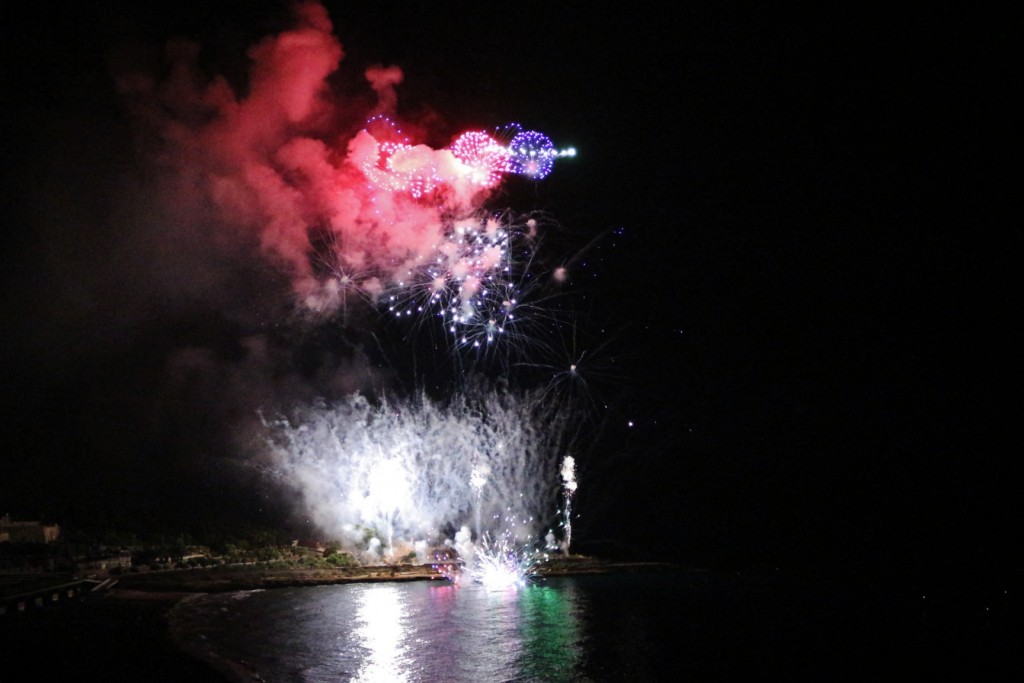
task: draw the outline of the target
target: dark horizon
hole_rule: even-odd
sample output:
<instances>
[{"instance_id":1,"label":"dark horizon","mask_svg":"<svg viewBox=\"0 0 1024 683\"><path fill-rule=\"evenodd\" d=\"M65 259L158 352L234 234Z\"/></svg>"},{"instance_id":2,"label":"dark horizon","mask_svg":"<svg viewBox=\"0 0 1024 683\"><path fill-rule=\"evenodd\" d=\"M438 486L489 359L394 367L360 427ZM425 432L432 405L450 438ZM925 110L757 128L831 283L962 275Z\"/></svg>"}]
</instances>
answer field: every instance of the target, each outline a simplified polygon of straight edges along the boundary
<instances>
[{"instance_id":1,"label":"dark horizon","mask_svg":"<svg viewBox=\"0 0 1024 683\"><path fill-rule=\"evenodd\" d=\"M739 14L708 6L684 9L678 18L519 4L498 11L469 5L461 15L362 9L325 2L345 57L330 84L350 101L353 126L373 105L362 71L375 62L403 68L397 111L441 140L464 128L521 121L580 151L540 183L512 182L497 200L519 211L545 210L556 222L554 261L594 244L576 270L570 300L580 339L605 354L592 388L600 407L582 455L576 541L582 546L673 560L704 558L761 564L1006 575L1022 538L1011 438L1018 395L1011 332L1010 170L1004 141L1010 128L1011 36L1001 16L854 10L784 15L765 9ZM101 515L188 526L222 519L267 524L293 522L290 506L240 456L231 424L263 399L267 405L343 395L354 388L445 393L454 382L450 354L392 324L347 329L335 319L298 325L284 303L285 279L247 246L230 253L139 204L152 170L114 83L123 63L157 63L166 40L184 36L201 44L200 65L238 84L246 81L246 49L289 26L287 5L253 12L246 3L162 3L155 8L114 1L4 22L5 59L3 309L3 474L0 478L0 514L78 524ZM277 364L265 378L249 376L253 337L264 340ZM544 383L543 373L531 368L515 381Z\"/></svg>"}]
</instances>

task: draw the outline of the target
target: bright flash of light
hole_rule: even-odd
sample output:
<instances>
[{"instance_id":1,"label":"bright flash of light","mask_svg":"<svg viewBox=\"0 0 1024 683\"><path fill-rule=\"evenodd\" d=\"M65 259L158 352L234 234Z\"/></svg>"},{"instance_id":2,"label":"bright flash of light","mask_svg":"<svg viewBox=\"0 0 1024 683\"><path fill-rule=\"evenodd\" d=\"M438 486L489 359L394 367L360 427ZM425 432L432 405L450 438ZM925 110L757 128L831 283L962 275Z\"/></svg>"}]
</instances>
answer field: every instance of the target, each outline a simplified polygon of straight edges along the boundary
<instances>
[{"instance_id":1,"label":"bright flash of light","mask_svg":"<svg viewBox=\"0 0 1024 683\"><path fill-rule=\"evenodd\" d=\"M536 576L540 565L547 559L547 555L527 545L515 543L513 534L506 531L497 541L487 534L467 554L471 556L466 560L462 558L453 561L450 557L435 564L434 569L443 577L457 584L471 582L493 590L515 589L527 586Z\"/></svg>"},{"instance_id":2,"label":"bright flash of light","mask_svg":"<svg viewBox=\"0 0 1024 683\"><path fill-rule=\"evenodd\" d=\"M536 538L542 527L541 521L558 508L558 453L566 452L565 439L574 418L569 412L544 410L537 392L520 392L470 383L461 393L441 403L422 396L410 401L370 401L357 394L331 404L321 403L263 422L270 474L295 490L317 527L367 562L406 555L422 542L435 547L445 541L444 529L467 527L463 537L454 540L469 549L469 527L476 519L477 536L510 532L510 539ZM371 549L365 544L371 536L386 544ZM471 553L459 551L463 560Z\"/></svg>"},{"instance_id":3,"label":"bright flash of light","mask_svg":"<svg viewBox=\"0 0 1024 683\"><path fill-rule=\"evenodd\" d=\"M485 465L474 465L470 478L470 484L479 494L482 490L487 481L487 477L490 473L489 467Z\"/></svg>"},{"instance_id":4,"label":"bright flash of light","mask_svg":"<svg viewBox=\"0 0 1024 683\"><path fill-rule=\"evenodd\" d=\"M536 575L538 567L547 556L526 545L514 543L514 534L506 532L497 541L485 534L476 552L468 573L471 580L489 589L501 589L525 587Z\"/></svg>"}]
</instances>

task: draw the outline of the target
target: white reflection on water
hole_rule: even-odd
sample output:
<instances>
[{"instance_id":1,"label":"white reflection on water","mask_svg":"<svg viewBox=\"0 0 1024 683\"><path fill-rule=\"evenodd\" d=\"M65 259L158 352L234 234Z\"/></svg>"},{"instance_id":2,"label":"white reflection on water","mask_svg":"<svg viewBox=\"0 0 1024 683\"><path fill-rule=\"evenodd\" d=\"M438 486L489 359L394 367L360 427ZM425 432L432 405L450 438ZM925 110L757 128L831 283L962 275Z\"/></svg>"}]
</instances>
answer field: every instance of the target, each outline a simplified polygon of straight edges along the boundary
<instances>
[{"instance_id":1,"label":"white reflection on water","mask_svg":"<svg viewBox=\"0 0 1024 683\"><path fill-rule=\"evenodd\" d=\"M570 580L548 580L521 589L489 590L473 583L460 586L439 582L343 585L266 591L238 601L220 594L184 603L176 610L175 625L183 642L210 654L212 659L240 663L252 674L244 680L258 679L272 683L298 681L313 683L361 682L452 683L495 681L589 681L582 671L586 638L580 623L589 605Z\"/></svg>"},{"instance_id":2,"label":"white reflection on water","mask_svg":"<svg viewBox=\"0 0 1024 683\"><path fill-rule=\"evenodd\" d=\"M381 586L362 591L357 614L356 638L366 651L365 657L354 680L363 683L404 683L410 680L411 671L408 665L405 626L406 621L401 596L396 586Z\"/></svg>"},{"instance_id":3,"label":"white reflection on water","mask_svg":"<svg viewBox=\"0 0 1024 683\"><path fill-rule=\"evenodd\" d=\"M457 655L454 668L457 680L506 680L514 677L517 662L522 656L522 639L517 628L519 610L516 590L512 588L490 589L474 584L454 588L455 598L444 618L456 623L455 640L447 645Z\"/></svg>"}]
</instances>

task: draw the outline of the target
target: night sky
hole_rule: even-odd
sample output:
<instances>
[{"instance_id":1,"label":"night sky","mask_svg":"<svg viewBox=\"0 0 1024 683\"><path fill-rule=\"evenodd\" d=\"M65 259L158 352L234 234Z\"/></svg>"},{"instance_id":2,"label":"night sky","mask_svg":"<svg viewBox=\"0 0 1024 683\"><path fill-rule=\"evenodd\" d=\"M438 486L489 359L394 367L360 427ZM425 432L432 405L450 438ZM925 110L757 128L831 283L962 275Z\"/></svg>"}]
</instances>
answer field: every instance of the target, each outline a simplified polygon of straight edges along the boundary
<instances>
[{"instance_id":1,"label":"night sky","mask_svg":"<svg viewBox=\"0 0 1024 683\"><path fill-rule=\"evenodd\" d=\"M329 84L349 101L354 126L374 101L361 73L371 64L399 65L398 115L432 134L437 147L461 130L518 121L579 152L540 183L512 182L498 203L548 212L560 224L552 243L575 255L572 288L580 348L596 350L592 389L601 408L581 468L576 534L581 549L680 560L1002 574L1022 538L1016 439L1020 392L1014 315L1010 147L1013 26L1005 17L854 9L797 13L733 11L707 3L676 8L676 15L622 8L598 11L586 3L475 3L442 12L419 3L324 3L345 56ZM219 518L271 523L286 509L240 455L229 426L258 399L299 400L352 388L365 379L349 355L354 342L336 321L297 323L282 304L283 283L271 264L184 230L147 199L153 159L114 83L128 65L167 69L159 55L168 40L185 37L200 44L200 66L244 89L248 47L291 26L287 4L255 10L247 2L138 3L110 1L69 9L41 6L29 17L4 16L3 198L0 512L72 525L100 518L195 526ZM445 383L438 353L402 352L403 334L383 325L371 373L409 388L409 362L436 389ZM253 334L291 352L291 372L253 380L244 401L230 391ZM180 364L197 353L205 364Z\"/></svg>"}]
</instances>

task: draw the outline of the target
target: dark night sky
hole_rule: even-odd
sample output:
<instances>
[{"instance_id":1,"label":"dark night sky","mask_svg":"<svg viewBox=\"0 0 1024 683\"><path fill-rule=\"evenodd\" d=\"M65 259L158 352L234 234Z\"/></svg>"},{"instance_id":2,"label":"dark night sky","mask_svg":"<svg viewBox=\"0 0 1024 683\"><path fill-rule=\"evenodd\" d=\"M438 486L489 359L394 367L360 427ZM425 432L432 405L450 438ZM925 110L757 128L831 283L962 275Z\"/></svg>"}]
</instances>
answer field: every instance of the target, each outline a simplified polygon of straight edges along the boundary
<instances>
[{"instance_id":1,"label":"dark night sky","mask_svg":"<svg viewBox=\"0 0 1024 683\"><path fill-rule=\"evenodd\" d=\"M430 113L449 130L518 119L581 153L524 196L545 208L582 244L600 235L586 272L585 323L596 344L607 343L616 368L599 388L611 409L581 486L579 538L665 557L952 568L981 567L1000 572L1021 540L1013 424L1020 400L1011 293L1010 120L1012 26L1005 17L857 10L803 13L733 11L704 3L668 15L624 9L597 11L582 3L469 4L459 12L327 2L345 56L335 86L357 90L366 64L397 64L405 73L398 107L412 118ZM145 236L120 224L140 209L125 206L118 189L137 172L126 114L113 87L109 64L183 35L201 43L211 68L234 79L244 76L246 47L287 25L284 9L251 10L246 2L157 3L102 2L71 10L42 6L30 18L3 18L4 236L0 512L73 520L105 510L154 516L224 511L256 517L268 502L257 486L241 495L229 485L225 409L206 405L202 381L168 386L167 361L181 347L204 348L226 366L243 353L238 339L268 321L245 284L246 267L229 263L231 285L192 279L188 263L154 263Z\"/></svg>"}]
</instances>

